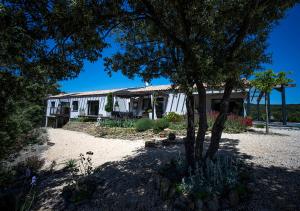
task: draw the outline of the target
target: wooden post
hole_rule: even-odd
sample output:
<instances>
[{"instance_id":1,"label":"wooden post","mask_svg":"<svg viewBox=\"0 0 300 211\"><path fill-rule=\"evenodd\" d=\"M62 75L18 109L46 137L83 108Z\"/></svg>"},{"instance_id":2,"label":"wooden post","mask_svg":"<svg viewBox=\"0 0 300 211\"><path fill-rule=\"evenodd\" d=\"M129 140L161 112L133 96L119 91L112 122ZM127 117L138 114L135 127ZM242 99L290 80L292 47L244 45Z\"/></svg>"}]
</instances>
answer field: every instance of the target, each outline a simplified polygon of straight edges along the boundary
<instances>
[{"instance_id":1,"label":"wooden post","mask_svg":"<svg viewBox=\"0 0 300 211\"><path fill-rule=\"evenodd\" d=\"M287 119L286 104L286 99L285 90L285 86L283 85L281 85L281 89L282 105L282 121L283 125L287 125Z\"/></svg>"},{"instance_id":2,"label":"wooden post","mask_svg":"<svg viewBox=\"0 0 300 211\"><path fill-rule=\"evenodd\" d=\"M266 132L268 135L269 131L269 118L268 113L269 115L268 106L268 100L269 102L268 98L269 94L267 93L265 93L265 101L266 115Z\"/></svg>"},{"instance_id":3,"label":"wooden post","mask_svg":"<svg viewBox=\"0 0 300 211\"><path fill-rule=\"evenodd\" d=\"M257 119L259 122L260 118L260 113L259 102L258 100L256 108L257 110Z\"/></svg>"},{"instance_id":4,"label":"wooden post","mask_svg":"<svg viewBox=\"0 0 300 211\"><path fill-rule=\"evenodd\" d=\"M250 88L247 94L247 99L246 112L246 116L249 116L250 114Z\"/></svg>"}]
</instances>

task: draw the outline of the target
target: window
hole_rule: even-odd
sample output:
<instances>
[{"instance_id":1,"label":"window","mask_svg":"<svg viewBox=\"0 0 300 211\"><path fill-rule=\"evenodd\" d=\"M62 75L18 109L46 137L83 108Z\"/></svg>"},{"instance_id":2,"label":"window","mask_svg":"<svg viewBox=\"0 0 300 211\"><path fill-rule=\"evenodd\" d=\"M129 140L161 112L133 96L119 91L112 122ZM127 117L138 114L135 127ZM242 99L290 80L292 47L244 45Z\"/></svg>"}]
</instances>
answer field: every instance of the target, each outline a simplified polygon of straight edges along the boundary
<instances>
[{"instance_id":1,"label":"window","mask_svg":"<svg viewBox=\"0 0 300 211\"><path fill-rule=\"evenodd\" d=\"M72 104L72 111L78 111L78 101L73 101Z\"/></svg>"},{"instance_id":2,"label":"window","mask_svg":"<svg viewBox=\"0 0 300 211\"><path fill-rule=\"evenodd\" d=\"M52 101L51 103L51 107L55 107L55 101Z\"/></svg>"}]
</instances>

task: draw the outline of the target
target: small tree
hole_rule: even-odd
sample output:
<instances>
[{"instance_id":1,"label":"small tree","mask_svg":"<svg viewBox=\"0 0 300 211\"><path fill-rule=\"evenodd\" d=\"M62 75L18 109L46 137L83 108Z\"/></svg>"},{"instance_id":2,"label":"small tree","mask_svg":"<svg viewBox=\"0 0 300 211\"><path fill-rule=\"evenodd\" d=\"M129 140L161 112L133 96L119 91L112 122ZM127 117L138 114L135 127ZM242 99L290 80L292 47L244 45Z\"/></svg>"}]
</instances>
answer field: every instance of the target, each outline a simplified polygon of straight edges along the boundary
<instances>
[{"instance_id":1,"label":"small tree","mask_svg":"<svg viewBox=\"0 0 300 211\"><path fill-rule=\"evenodd\" d=\"M107 102L105 106L105 111L108 112L112 112L113 110L113 97L112 93L109 93L107 96Z\"/></svg>"},{"instance_id":2,"label":"small tree","mask_svg":"<svg viewBox=\"0 0 300 211\"><path fill-rule=\"evenodd\" d=\"M274 73L273 70L268 70L264 72L260 72L255 74L255 79L250 83L258 89L262 91L265 95L265 99L266 103L265 102L266 118L266 133L269 133L269 122L268 105L269 99L268 95L272 90L275 86L280 85L286 85L290 82L292 82L292 80L287 78L285 72Z\"/></svg>"}]
</instances>

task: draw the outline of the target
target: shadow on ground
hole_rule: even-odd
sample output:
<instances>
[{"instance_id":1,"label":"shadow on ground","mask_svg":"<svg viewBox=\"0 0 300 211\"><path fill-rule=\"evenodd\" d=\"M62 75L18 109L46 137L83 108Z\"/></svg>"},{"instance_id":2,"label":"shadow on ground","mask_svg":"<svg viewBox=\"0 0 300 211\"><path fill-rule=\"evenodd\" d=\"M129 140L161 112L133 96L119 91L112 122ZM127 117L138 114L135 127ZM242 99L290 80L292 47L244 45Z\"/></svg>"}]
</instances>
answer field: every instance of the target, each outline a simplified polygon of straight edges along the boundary
<instances>
[{"instance_id":1,"label":"shadow on ground","mask_svg":"<svg viewBox=\"0 0 300 211\"><path fill-rule=\"evenodd\" d=\"M103 181L97 188L91 200L75 205L66 205L61 197L57 188L63 184L66 180L53 176L53 183L49 177L48 185L53 187L49 189L45 182L41 192L38 198L38 203L36 209L43 207L44 209L65 210L172 210L168 206L166 201L162 201L155 186L154 176L157 172L159 168L171 159L177 156L183 156L183 145L167 146L163 148L144 149L139 151L136 156L126 158L125 160L117 162L110 162L100 166L95 171L94 176ZM251 164L252 155L240 153L237 147L239 140L233 139L223 139L220 148L220 153L229 153L237 156L247 165L251 166L254 175L256 179L256 186L252 197L249 201L242 204L238 210L300 210L300 170L292 170L275 167L265 167Z\"/></svg>"}]
</instances>

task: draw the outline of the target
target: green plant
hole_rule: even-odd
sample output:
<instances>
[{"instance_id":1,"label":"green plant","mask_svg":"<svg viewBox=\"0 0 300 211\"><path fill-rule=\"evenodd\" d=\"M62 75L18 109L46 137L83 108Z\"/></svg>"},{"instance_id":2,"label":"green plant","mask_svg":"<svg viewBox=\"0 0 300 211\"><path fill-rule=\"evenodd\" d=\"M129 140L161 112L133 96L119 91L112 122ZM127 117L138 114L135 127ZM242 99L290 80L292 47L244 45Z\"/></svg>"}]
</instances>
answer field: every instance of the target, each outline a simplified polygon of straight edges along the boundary
<instances>
[{"instance_id":1,"label":"green plant","mask_svg":"<svg viewBox=\"0 0 300 211\"><path fill-rule=\"evenodd\" d=\"M107 102L105 106L105 111L108 112L112 112L113 110L113 94L111 93L110 92L107 96Z\"/></svg>"},{"instance_id":2,"label":"green plant","mask_svg":"<svg viewBox=\"0 0 300 211\"><path fill-rule=\"evenodd\" d=\"M32 173L37 173L43 166L45 162L45 159L41 159L37 156L32 156L27 158L26 157L25 161L20 162L15 166L14 167L15 172L16 170L17 175L24 175L28 168Z\"/></svg>"},{"instance_id":3,"label":"green plant","mask_svg":"<svg viewBox=\"0 0 300 211\"><path fill-rule=\"evenodd\" d=\"M183 119L183 116L178 114L174 112L170 112L166 114L163 118L167 120L169 122L176 123L174 122L179 122L183 121L184 117Z\"/></svg>"},{"instance_id":4,"label":"green plant","mask_svg":"<svg viewBox=\"0 0 300 211\"><path fill-rule=\"evenodd\" d=\"M114 127L129 128L133 128L135 126L136 120L128 119L123 119L125 120L119 119L121 120L117 119L118 120L110 119L103 119L105 120L101 120L98 122L98 126L99 125L103 127Z\"/></svg>"},{"instance_id":5,"label":"green plant","mask_svg":"<svg viewBox=\"0 0 300 211\"><path fill-rule=\"evenodd\" d=\"M65 168L67 169L71 169L69 170L76 168L77 166L77 160L73 159L69 159L65 164Z\"/></svg>"},{"instance_id":6,"label":"green plant","mask_svg":"<svg viewBox=\"0 0 300 211\"><path fill-rule=\"evenodd\" d=\"M158 120L154 121L153 128L155 132L159 132L165 130L163 129L168 128L169 124L169 123L166 119L162 118L160 119L156 119Z\"/></svg>"},{"instance_id":7,"label":"green plant","mask_svg":"<svg viewBox=\"0 0 300 211\"><path fill-rule=\"evenodd\" d=\"M255 127L258 128L264 128L265 127L264 124L256 124Z\"/></svg>"},{"instance_id":8,"label":"green plant","mask_svg":"<svg viewBox=\"0 0 300 211\"><path fill-rule=\"evenodd\" d=\"M140 119L136 122L135 127L138 132L142 132L150 129L153 127L153 121L149 119L145 118L141 118L143 119Z\"/></svg>"}]
</instances>

